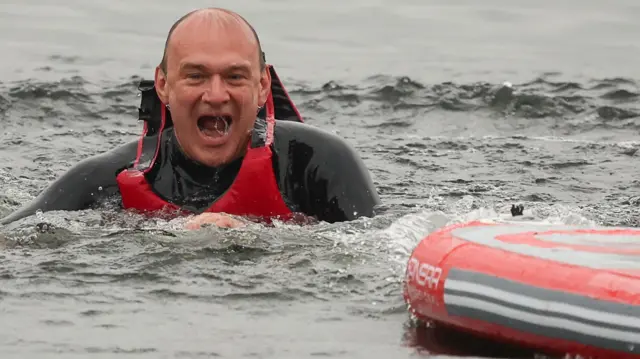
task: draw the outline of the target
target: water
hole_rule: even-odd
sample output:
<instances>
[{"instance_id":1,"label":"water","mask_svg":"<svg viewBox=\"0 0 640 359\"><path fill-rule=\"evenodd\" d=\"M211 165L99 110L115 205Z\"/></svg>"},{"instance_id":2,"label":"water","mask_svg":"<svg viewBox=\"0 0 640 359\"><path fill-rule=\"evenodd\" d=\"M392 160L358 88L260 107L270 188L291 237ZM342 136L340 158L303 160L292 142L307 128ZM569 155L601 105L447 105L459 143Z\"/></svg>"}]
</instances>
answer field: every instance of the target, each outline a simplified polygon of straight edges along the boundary
<instances>
[{"instance_id":1,"label":"water","mask_svg":"<svg viewBox=\"0 0 640 359\"><path fill-rule=\"evenodd\" d=\"M218 357L337 358L437 357L444 355L527 357L513 348L478 344L471 339L415 326L408 316L400 294L404 267L411 250L424 235L447 223L508 213L511 203L522 203L537 217L558 222L637 226L640 222L638 86L640 49L638 43L640 4L636 1L475 1L251 1L216 1L243 14L258 30L269 62L275 65L308 123L339 133L357 148L372 171L386 210L374 220L300 228L283 226L273 229L183 231L181 219L171 222L147 221L110 210L44 213L0 229L0 352L3 358L97 357L190 358ZM75 162L137 138L140 128L136 120L138 79L151 78L171 23L188 10L212 4L205 1L12 1L0 2L0 36L5 55L0 60L0 116L4 128L0 136L0 216L31 199Z\"/></svg>"}]
</instances>

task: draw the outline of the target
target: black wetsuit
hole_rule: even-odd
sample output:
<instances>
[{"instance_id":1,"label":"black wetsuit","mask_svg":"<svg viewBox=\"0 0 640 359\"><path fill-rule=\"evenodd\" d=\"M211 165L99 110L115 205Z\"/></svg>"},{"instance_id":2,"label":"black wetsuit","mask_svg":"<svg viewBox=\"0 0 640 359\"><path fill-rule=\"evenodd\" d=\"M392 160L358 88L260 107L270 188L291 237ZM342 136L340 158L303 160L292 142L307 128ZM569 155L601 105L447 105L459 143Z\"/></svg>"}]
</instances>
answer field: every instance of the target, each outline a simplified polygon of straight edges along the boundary
<instances>
[{"instance_id":1,"label":"black wetsuit","mask_svg":"<svg viewBox=\"0 0 640 359\"><path fill-rule=\"evenodd\" d=\"M273 153L273 167L280 193L290 209L327 222L345 221L364 216L370 217L374 215L374 208L380 201L369 173L361 159L351 146L339 137L310 125L288 120L277 120L274 130L274 141L271 145ZM132 166L137 154L137 140L105 153L95 156L80 162L49 186L31 203L2 219L0 223L5 224L33 214L37 211L66 210L70 211L97 207L105 197L119 196L119 188L116 181L117 173ZM242 158L220 168L207 167L188 159L180 149L170 127L164 131L155 168L147 177L156 192L173 203L198 213L204 211L230 186L240 167Z\"/></svg>"}]
</instances>

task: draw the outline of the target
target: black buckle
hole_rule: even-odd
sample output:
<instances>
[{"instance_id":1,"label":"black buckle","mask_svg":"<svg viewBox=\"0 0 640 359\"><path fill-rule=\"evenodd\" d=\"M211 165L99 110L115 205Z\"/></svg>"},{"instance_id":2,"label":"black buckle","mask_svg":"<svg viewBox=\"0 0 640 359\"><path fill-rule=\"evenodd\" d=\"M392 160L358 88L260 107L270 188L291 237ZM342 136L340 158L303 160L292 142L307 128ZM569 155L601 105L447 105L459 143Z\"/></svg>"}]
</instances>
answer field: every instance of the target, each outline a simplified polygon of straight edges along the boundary
<instances>
[{"instance_id":1,"label":"black buckle","mask_svg":"<svg viewBox=\"0 0 640 359\"><path fill-rule=\"evenodd\" d=\"M139 120L148 121L151 119L154 106L157 96L155 92L154 80L141 80L138 86L138 89L141 93L141 101L140 106L138 109L139 113L138 118Z\"/></svg>"}]
</instances>

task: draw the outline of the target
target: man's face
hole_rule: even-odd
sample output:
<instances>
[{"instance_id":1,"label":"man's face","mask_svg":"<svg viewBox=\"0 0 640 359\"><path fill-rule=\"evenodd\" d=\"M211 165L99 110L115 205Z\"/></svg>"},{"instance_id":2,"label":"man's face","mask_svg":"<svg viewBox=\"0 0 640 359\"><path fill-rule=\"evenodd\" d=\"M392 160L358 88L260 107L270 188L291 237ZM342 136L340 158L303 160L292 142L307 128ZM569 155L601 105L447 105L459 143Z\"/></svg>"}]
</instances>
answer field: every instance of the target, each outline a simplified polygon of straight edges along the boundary
<instances>
[{"instance_id":1,"label":"man's face","mask_svg":"<svg viewBox=\"0 0 640 359\"><path fill-rule=\"evenodd\" d=\"M271 84L268 71L260 71L257 42L248 26L229 14L205 14L193 15L182 22L173 33L167 49L167 74L156 68L156 89L161 100L169 105L177 139L184 152L192 159L208 166L216 166L230 162L243 154L257 115L258 107L264 104Z\"/></svg>"}]
</instances>

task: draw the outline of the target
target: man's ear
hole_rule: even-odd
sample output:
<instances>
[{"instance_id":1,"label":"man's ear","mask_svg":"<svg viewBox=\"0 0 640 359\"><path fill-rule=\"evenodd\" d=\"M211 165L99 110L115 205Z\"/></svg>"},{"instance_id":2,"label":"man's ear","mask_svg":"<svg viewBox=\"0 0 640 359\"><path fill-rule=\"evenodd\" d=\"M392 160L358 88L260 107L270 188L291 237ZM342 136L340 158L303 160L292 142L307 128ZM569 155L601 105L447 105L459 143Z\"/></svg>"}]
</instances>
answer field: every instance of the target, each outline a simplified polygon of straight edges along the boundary
<instances>
[{"instance_id":1,"label":"man's ear","mask_svg":"<svg viewBox=\"0 0 640 359\"><path fill-rule=\"evenodd\" d=\"M159 98L163 104L168 105L168 95L166 87L167 85L167 79L166 75L162 69L158 65L156 68L154 85Z\"/></svg>"},{"instance_id":2,"label":"man's ear","mask_svg":"<svg viewBox=\"0 0 640 359\"><path fill-rule=\"evenodd\" d=\"M266 102L268 96L271 90L271 82L270 69L270 65L266 65L266 69L262 72L260 80L260 89L258 103L259 106L264 106Z\"/></svg>"}]
</instances>

